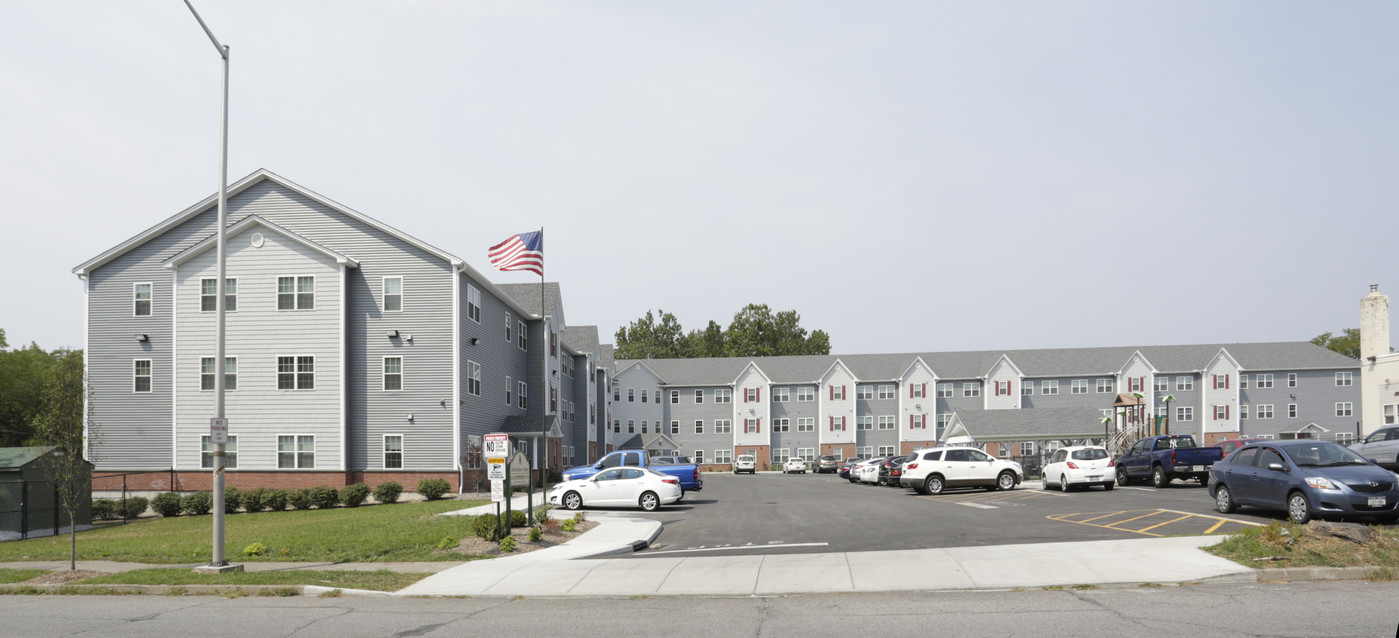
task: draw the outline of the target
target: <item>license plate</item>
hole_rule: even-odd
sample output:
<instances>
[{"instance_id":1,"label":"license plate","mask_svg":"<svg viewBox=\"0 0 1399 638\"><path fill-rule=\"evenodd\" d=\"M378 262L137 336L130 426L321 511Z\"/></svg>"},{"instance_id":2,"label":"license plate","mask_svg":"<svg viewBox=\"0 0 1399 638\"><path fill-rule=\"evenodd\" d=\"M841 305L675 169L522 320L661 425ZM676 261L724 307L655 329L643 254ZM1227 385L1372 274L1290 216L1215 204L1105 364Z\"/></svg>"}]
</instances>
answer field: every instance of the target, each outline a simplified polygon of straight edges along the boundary
<instances>
[{"instance_id":1,"label":"license plate","mask_svg":"<svg viewBox=\"0 0 1399 638\"><path fill-rule=\"evenodd\" d=\"M1203 472L1205 468L1204 467L1203 465L1194 465L1190 467L1192 467L1192 471L1197 472Z\"/></svg>"},{"instance_id":2,"label":"license plate","mask_svg":"<svg viewBox=\"0 0 1399 638\"><path fill-rule=\"evenodd\" d=\"M1382 507L1386 506L1386 498L1381 496L1377 497L1376 496L1368 497L1368 506L1374 508Z\"/></svg>"},{"instance_id":3,"label":"license plate","mask_svg":"<svg viewBox=\"0 0 1399 638\"><path fill-rule=\"evenodd\" d=\"M1087 477L1089 481L1097 481L1101 479L1101 475L1088 475Z\"/></svg>"}]
</instances>

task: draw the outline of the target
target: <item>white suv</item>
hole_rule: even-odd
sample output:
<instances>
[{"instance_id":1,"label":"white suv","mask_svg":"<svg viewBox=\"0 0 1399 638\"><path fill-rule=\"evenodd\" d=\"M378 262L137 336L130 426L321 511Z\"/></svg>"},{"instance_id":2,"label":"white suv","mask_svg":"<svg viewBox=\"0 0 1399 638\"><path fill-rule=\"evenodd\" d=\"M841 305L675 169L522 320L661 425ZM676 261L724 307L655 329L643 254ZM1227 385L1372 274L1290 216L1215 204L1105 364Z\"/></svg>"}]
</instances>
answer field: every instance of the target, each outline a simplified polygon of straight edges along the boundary
<instances>
[{"instance_id":1,"label":"white suv","mask_svg":"<svg viewBox=\"0 0 1399 638\"><path fill-rule=\"evenodd\" d=\"M732 471L736 474L743 472L754 474L756 470L756 460L754 456L750 455L740 455L735 460Z\"/></svg>"},{"instance_id":2,"label":"white suv","mask_svg":"<svg viewBox=\"0 0 1399 638\"><path fill-rule=\"evenodd\" d=\"M962 447L937 447L916 450L904 465L900 483L903 487L912 487L921 494L941 494L946 488L959 487L980 487L991 490L1010 490L1022 482L1024 477L1023 469L1018 462L997 459L977 449Z\"/></svg>"}]
</instances>

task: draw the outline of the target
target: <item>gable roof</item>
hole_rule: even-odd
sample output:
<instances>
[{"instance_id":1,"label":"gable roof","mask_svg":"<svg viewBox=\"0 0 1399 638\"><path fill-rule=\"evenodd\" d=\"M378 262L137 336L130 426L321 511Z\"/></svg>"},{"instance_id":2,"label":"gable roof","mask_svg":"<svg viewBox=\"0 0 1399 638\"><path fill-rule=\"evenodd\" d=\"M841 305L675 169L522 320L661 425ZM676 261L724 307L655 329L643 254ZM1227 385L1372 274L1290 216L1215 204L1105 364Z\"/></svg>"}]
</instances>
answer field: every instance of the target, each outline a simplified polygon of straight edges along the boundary
<instances>
[{"instance_id":1,"label":"gable roof","mask_svg":"<svg viewBox=\"0 0 1399 638\"><path fill-rule=\"evenodd\" d=\"M566 349L570 350L575 354L592 356L598 349L598 333L597 326L576 326L568 328L561 333L561 341Z\"/></svg>"},{"instance_id":2,"label":"gable roof","mask_svg":"<svg viewBox=\"0 0 1399 638\"><path fill-rule=\"evenodd\" d=\"M544 313L557 316L562 320L560 312L560 285L556 282L547 282L542 285L536 284L506 283L496 284L496 289L509 298L522 308L532 313L537 313L540 309L541 287L545 298Z\"/></svg>"},{"instance_id":3,"label":"gable roof","mask_svg":"<svg viewBox=\"0 0 1399 638\"><path fill-rule=\"evenodd\" d=\"M1051 408L984 410L958 410L954 412L954 420L959 420L973 438L979 441L1011 439L1015 440L1036 439L1079 438L1102 436L1104 432L1099 409L1086 407L1061 407Z\"/></svg>"},{"instance_id":4,"label":"gable roof","mask_svg":"<svg viewBox=\"0 0 1399 638\"><path fill-rule=\"evenodd\" d=\"M0 448L0 471L18 470L56 448L52 446L35 446L33 447L22 447Z\"/></svg>"},{"instance_id":5,"label":"gable roof","mask_svg":"<svg viewBox=\"0 0 1399 638\"><path fill-rule=\"evenodd\" d=\"M357 261L255 215L251 215L228 227L226 236L234 236L254 226L261 226L335 260L338 264L356 268L360 265ZM165 260L164 265L168 268L173 268L212 248L217 246L217 235L215 234Z\"/></svg>"}]
</instances>

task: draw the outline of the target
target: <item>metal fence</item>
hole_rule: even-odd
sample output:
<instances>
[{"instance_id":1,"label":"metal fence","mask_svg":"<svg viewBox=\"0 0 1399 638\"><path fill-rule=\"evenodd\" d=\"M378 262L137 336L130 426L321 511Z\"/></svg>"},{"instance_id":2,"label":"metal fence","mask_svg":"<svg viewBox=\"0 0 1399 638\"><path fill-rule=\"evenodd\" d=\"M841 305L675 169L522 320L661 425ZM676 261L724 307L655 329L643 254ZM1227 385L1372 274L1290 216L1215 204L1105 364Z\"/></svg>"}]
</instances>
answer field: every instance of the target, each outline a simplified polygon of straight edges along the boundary
<instances>
[{"instance_id":1,"label":"metal fence","mask_svg":"<svg viewBox=\"0 0 1399 638\"><path fill-rule=\"evenodd\" d=\"M21 539L29 539L32 533L42 530L49 532L42 535L58 534L61 529L66 526L66 515L58 505L59 501L53 482L21 479L17 481L0 482L0 531L19 533Z\"/></svg>"}]
</instances>

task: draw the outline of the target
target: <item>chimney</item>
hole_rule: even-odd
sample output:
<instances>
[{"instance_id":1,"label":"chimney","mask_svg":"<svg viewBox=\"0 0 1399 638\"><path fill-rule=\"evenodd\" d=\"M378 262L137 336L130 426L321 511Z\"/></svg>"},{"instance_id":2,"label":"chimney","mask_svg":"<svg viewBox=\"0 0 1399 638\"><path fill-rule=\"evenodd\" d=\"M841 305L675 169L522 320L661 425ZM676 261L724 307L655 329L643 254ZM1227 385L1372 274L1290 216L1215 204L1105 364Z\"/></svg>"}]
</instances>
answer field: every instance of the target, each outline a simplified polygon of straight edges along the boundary
<instances>
[{"instance_id":1,"label":"chimney","mask_svg":"<svg viewBox=\"0 0 1399 638\"><path fill-rule=\"evenodd\" d=\"M1368 295L1361 300L1360 351L1362 362L1367 362L1375 357L1390 354L1390 318L1388 297L1379 292L1377 284L1372 284Z\"/></svg>"}]
</instances>

